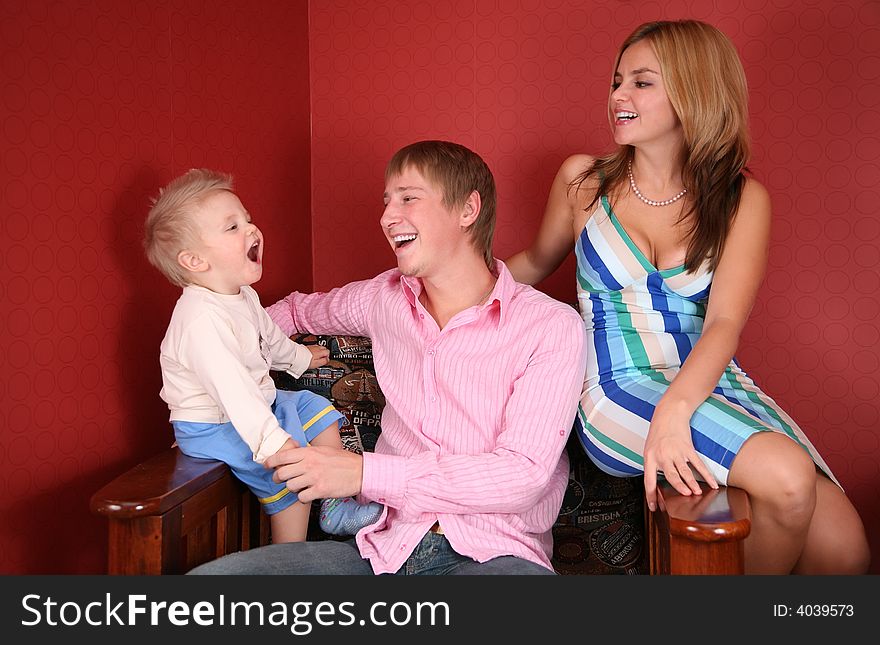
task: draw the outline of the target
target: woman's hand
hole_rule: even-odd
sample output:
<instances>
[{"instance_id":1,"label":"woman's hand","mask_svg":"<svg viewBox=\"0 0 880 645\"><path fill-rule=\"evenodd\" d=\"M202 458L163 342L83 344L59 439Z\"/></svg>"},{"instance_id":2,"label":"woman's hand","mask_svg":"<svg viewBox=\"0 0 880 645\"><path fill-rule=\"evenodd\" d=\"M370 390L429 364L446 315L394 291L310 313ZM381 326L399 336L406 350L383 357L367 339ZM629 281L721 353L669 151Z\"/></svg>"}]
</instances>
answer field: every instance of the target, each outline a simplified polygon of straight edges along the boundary
<instances>
[{"instance_id":1,"label":"woman's hand","mask_svg":"<svg viewBox=\"0 0 880 645\"><path fill-rule=\"evenodd\" d=\"M644 483L647 503L650 510L654 511L657 507L657 473L662 472L669 483L682 495L701 494L702 490L695 478L692 469L696 470L713 489L718 489L718 484L694 448L689 423L689 415L672 413L658 404L651 422L644 450Z\"/></svg>"}]
</instances>

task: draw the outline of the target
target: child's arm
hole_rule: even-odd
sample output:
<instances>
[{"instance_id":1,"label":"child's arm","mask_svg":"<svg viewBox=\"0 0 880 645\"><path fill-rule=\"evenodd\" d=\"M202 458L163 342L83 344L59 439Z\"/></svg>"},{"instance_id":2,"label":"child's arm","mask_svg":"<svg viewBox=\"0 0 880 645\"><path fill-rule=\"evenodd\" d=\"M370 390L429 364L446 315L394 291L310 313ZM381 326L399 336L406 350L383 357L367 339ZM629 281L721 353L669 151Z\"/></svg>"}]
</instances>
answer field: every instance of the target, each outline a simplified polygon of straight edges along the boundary
<instances>
[{"instance_id":1,"label":"child's arm","mask_svg":"<svg viewBox=\"0 0 880 645\"><path fill-rule=\"evenodd\" d=\"M291 340L279 326L270 318L268 314L261 306L256 292L251 289L241 290L254 299L255 309L260 320L261 332L269 348L270 369L283 370L298 378L308 369L312 369L325 365L329 362L329 351L326 347L314 345L301 345Z\"/></svg>"}]
</instances>

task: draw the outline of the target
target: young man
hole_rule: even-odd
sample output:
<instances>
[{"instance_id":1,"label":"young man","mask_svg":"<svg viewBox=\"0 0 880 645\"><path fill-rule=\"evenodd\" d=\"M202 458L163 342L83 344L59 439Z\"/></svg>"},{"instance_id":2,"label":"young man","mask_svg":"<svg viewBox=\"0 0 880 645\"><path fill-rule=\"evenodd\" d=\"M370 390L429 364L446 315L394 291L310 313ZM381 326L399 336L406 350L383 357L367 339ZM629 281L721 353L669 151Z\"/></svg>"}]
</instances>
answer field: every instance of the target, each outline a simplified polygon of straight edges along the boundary
<instances>
[{"instance_id":1,"label":"young man","mask_svg":"<svg viewBox=\"0 0 880 645\"><path fill-rule=\"evenodd\" d=\"M584 332L576 310L513 280L505 265L491 256L495 216L495 186L491 172L480 157L461 145L440 141L422 141L399 150L386 167L385 208L380 223L399 266L370 280L352 283L325 293L293 293L267 310L284 331L370 336L377 376L386 400L376 452L362 455L315 445L281 451L265 462L303 500L352 494L384 505L386 510L378 523L360 531L355 541L275 545L232 555L196 568L192 574L282 573L287 574L551 574L552 527L561 505L569 471L564 449L573 421L585 370Z\"/></svg>"}]
</instances>

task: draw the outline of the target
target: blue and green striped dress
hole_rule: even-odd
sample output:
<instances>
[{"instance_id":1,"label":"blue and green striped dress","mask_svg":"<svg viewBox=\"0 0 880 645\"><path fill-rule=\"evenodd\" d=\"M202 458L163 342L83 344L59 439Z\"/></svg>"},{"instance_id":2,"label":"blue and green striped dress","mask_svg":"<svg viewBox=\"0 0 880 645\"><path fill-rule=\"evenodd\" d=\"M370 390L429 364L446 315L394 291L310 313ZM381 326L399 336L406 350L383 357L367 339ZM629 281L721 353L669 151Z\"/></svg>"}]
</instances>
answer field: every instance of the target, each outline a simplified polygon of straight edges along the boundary
<instances>
[{"instance_id":1,"label":"blue and green striped dress","mask_svg":"<svg viewBox=\"0 0 880 645\"><path fill-rule=\"evenodd\" d=\"M617 477L642 475L644 445L655 406L670 385L701 334L713 274L704 268L694 273L685 272L683 266L663 271L655 268L630 238L603 195L588 220L576 244L579 307L585 323L589 350L585 383L578 412L577 429L582 446L599 468ZM726 368L716 388L690 419L694 446L719 483L726 483L730 466L744 441L755 432L774 431L787 435L807 450L817 465L836 482L828 466L798 426L774 401L764 394L734 360Z\"/></svg>"}]
</instances>

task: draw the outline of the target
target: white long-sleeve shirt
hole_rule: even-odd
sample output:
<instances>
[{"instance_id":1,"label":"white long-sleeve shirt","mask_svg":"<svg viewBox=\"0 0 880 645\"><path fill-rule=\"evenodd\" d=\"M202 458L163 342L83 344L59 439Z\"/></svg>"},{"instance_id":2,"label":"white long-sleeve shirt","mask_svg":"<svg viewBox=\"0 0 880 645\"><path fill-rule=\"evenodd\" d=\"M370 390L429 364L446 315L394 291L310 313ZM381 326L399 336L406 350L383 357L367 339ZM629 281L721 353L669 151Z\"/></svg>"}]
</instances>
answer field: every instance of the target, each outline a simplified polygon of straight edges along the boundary
<instances>
[{"instance_id":1,"label":"white long-sleeve shirt","mask_svg":"<svg viewBox=\"0 0 880 645\"><path fill-rule=\"evenodd\" d=\"M204 288L192 285L185 288L176 304L165 336L160 346L160 362L163 380L160 396L170 407L170 420L209 423L224 423L230 421L253 452L254 460L261 463L280 448L289 436L280 426L270 407L277 395L269 370L285 370L298 378L308 367L312 358L309 350L291 340L266 314L254 289L244 285L238 295L219 294Z\"/></svg>"}]
</instances>

